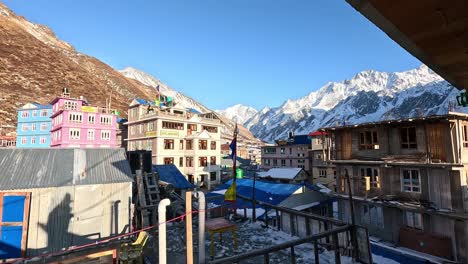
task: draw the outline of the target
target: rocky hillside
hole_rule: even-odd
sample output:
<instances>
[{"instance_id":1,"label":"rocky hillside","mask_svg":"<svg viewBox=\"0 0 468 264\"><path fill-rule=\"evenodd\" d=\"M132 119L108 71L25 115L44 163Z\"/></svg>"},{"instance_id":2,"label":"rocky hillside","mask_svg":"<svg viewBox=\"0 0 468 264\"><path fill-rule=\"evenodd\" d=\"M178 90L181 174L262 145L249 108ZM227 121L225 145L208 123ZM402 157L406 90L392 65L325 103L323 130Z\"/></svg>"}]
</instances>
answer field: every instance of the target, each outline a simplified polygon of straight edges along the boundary
<instances>
[{"instance_id":1,"label":"rocky hillside","mask_svg":"<svg viewBox=\"0 0 468 264\"><path fill-rule=\"evenodd\" d=\"M50 102L65 87L69 88L73 96L85 96L91 103L104 106L108 98L112 97L112 107L120 110L125 116L128 104L133 97L153 98L155 94L154 89L127 78L109 66L95 58L78 52L69 44L58 39L49 28L29 22L24 18L16 15L0 2L0 124L16 124L16 108L28 102L33 101L44 104Z\"/></svg>"},{"instance_id":2,"label":"rocky hillside","mask_svg":"<svg viewBox=\"0 0 468 264\"><path fill-rule=\"evenodd\" d=\"M360 72L351 79L338 82L331 82L302 98L295 100L288 100L278 107L263 109L243 124L252 131L256 137L268 142L272 142L276 139L286 137L289 131L293 131L297 134L307 133L322 127L361 123L367 122L447 113L449 103L453 105L459 92L426 66L422 64L419 68L402 72L380 72L372 70ZM455 106L454 111L466 111L461 108Z\"/></svg>"}]
</instances>

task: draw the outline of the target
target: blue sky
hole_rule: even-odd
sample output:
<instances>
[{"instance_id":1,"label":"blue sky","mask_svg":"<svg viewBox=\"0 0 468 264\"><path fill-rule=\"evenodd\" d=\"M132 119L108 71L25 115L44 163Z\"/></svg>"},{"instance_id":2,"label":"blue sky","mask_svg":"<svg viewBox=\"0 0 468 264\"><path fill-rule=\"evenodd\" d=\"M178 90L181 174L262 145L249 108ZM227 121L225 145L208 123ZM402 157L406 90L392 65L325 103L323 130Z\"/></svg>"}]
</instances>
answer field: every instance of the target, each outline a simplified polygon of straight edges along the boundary
<instances>
[{"instance_id":1,"label":"blue sky","mask_svg":"<svg viewBox=\"0 0 468 264\"><path fill-rule=\"evenodd\" d=\"M121 69L130 66L140 69L153 75L174 88L196 99L212 109L219 109L240 103L260 109L266 106L279 106L288 98L299 98L319 88L329 81L339 81L350 78L360 71L370 69L385 71L402 71L417 67L422 64L409 54L343 0L186 0L147 1L61 0L3 0L5 4L15 12L33 22L47 25L62 39L70 43L79 51L98 58L116 69Z\"/></svg>"}]
</instances>

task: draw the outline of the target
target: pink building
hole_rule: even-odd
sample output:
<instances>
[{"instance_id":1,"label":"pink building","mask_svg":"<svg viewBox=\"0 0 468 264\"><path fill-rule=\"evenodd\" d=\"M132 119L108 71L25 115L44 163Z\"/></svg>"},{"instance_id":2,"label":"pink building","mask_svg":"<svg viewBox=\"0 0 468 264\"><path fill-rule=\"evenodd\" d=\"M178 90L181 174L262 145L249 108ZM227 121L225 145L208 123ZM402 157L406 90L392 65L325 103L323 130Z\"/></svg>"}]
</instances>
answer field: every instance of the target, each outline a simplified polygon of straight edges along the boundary
<instances>
[{"instance_id":1,"label":"pink building","mask_svg":"<svg viewBox=\"0 0 468 264\"><path fill-rule=\"evenodd\" d=\"M84 98L71 98L66 92L63 95L54 99L51 103L53 106L52 110L51 147L66 148L109 148L118 147L116 137L118 124L117 123L117 112L114 110L90 106Z\"/></svg>"}]
</instances>

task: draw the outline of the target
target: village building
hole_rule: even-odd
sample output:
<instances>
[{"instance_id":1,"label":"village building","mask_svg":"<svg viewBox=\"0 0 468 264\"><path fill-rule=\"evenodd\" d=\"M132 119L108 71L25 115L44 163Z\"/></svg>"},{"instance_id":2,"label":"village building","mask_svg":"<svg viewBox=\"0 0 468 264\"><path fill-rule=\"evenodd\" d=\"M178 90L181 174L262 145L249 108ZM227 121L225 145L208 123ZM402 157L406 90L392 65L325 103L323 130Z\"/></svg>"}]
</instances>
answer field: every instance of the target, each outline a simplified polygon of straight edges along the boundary
<instances>
[{"instance_id":1,"label":"village building","mask_svg":"<svg viewBox=\"0 0 468 264\"><path fill-rule=\"evenodd\" d=\"M308 135L293 135L291 132L287 140L277 140L275 146L266 146L262 147L261 155L262 161L261 168L266 169L283 167L296 168L300 168L304 169L308 173L310 173L309 154L309 149L311 142Z\"/></svg>"},{"instance_id":2,"label":"village building","mask_svg":"<svg viewBox=\"0 0 468 264\"><path fill-rule=\"evenodd\" d=\"M0 135L0 148L11 148L16 146L16 136L14 136Z\"/></svg>"},{"instance_id":3,"label":"village building","mask_svg":"<svg viewBox=\"0 0 468 264\"><path fill-rule=\"evenodd\" d=\"M132 174L123 149L31 149L17 148L15 149L0 149L0 225L2 233L0 237L0 259L5 259L23 257L33 257L45 252L55 252L69 247L92 243L98 240L130 231L132 211Z\"/></svg>"},{"instance_id":4,"label":"village building","mask_svg":"<svg viewBox=\"0 0 468 264\"><path fill-rule=\"evenodd\" d=\"M16 146L19 148L48 148L50 145L50 139L51 121L50 117L52 114L52 105L43 105L35 103L28 103L16 110L18 119L17 128Z\"/></svg>"},{"instance_id":5,"label":"village building","mask_svg":"<svg viewBox=\"0 0 468 264\"><path fill-rule=\"evenodd\" d=\"M332 146L331 138L325 132L321 131L310 132L309 135L311 142L311 147L309 152L310 156L310 163L312 183L320 183L329 188L336 191L336 172L335 165L325 161L325 157L329 152Z\"/></svg>"},{"instance_id":6,"label":"village building","mask_svg":"<svg viewBox=\"0 0 468 264\"><path fill-rule=\"evenodd\" d=\"M140 99L134 99L129 106L128 125L128 151L141 150L151 150L153 163L158 165L167 164L174 164L187 178L191 183L210 188L212 184L219 184L220 180L221 148L221 137L220 133L221 125L220 121L211 113L202 113L189 109L173 107L158 106L153 102Z\"/></svg>"},{"instance_id":7,"label":"village building","mask_svg":"<svg viewBox=\"0 0 468 264\"><path fill-rule=\"evenodd\" d=\"M333 139L334 147L326 159L337 166L337 198L341 199L339 203L339 215L342 220L350 221L350 209L347 194L350 190L347 184L348 174L354 201L354 213L357 223L367 227L371 235L407 248L447 259L454 260L464 263L468 262L468 191L467 187L468 173L468 115L450 112L447 115L385 121L374 123L327 128L325 130Z\"/></svg>"},{"instance_id":8,"label":"village building","mask_svg":"<svg viewBox=\"0 0 468 264\"><path fill-rule=\"evenodd\" d=\"M50 146L61 148L114 148L120 145L117 141L117 132L118 124L117 122L118 112L107 107L103 108L90 105L84 97L76 98L70 97L69 93L65 92L62 95L56 98L51 102L52 106L52 116L51 141Z\"/></svg>"},{"instance_id":9,"label":"village building","mask_svg":"<svg viewBox=\"0 0 468 264\"><path fill-rule=\"evenodd\" d=\"M306 180L307 182L308 174L304 169L300 168L272 168L267 171L262 171L257 173L258 177L262 179L275 182L286 183L304 183Z\"/></svg>"}]
</instances>

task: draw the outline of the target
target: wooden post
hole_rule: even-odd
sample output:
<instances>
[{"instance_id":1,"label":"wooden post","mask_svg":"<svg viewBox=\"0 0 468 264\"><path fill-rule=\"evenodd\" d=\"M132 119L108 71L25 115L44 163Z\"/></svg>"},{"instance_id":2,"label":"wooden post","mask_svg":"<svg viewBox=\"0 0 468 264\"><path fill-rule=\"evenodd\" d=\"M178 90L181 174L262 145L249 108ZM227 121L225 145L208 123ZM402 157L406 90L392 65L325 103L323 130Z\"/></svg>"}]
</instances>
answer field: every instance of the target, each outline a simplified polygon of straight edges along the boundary
<instances>
[{"instance_id":1,"label":"wooden post","mask_svg":"<svg viewBox=\"0 0 468 264\"><path fill-rule=\"evenodd\" d=\"M192 192L188 191L187 193L186 191L186 200L185 198L186 206L186 248L187 260L187 264L193 264L193 244L192 223Z\"/></svg>"},{"instance_id":2,"label":"wooden post","mask_svg":"<svg viewBox=\"0 0 468 264\"><path fill-rule=\"evenodd\" d=\"M338 239L337 233L333 233L332 238L334 246L335 254L335 263L337 264L341 264L341 260L339 248Z\"/></svg>"},{"instance_id":3,"label":"wooden post","mask_svg":"<svg viewBox=\"0 0 468 264\"><path fill-rule=\"evenodd\" d=\"M276 213L276 218L277 230L280 231L280 221L278 209L275 209Z\"/></svg>"}]
</instances>

